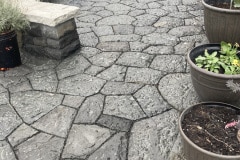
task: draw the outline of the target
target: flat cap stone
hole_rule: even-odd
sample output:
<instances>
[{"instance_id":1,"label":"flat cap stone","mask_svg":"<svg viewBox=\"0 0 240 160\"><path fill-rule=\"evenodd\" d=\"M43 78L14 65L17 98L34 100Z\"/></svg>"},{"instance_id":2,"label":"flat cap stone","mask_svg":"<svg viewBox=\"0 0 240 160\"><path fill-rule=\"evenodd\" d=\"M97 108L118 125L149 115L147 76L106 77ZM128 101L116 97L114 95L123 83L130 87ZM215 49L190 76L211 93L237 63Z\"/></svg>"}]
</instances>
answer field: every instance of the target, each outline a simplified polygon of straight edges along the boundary
<instances>
[{"instance_id":1,"label":"flat cap stone","mask_svg":"<svg viewBox=\"0 0 240 160\"><path fill-rule=\"evenodd\" d=\"M18 3L21 5L19 5L22 10L22 12L26 15L30 22L32 22L44 24L50 26L55 26L68 20L74 17L79 10L79 8L74 6L70 6L59 4L54 4L50 3L40 2L25 0L20 0L22 1Z\"/></svg>"}]
</instances>

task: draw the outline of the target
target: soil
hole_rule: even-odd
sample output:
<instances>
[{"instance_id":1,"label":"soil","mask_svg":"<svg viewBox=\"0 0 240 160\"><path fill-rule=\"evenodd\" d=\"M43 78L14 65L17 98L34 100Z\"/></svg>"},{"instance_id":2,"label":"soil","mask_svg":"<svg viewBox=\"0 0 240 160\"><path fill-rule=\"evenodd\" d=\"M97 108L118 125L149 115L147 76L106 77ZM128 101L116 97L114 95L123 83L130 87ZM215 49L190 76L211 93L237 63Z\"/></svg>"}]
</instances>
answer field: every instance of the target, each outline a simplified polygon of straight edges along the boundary
<instances>
[{"instance_id":1,"label":"soil","mask_svg":"<svg viewBox=\"0 0 240 160\"><path fill-rule=\"evenodd\" d=\"M193 107L191 111L184 116L182 123L182 127L183 131L188 138L194 143L198 146L204 149L218 154L227 155L240 155L240 143L237 138L238 128L232 127L225 129L225 125L230 122L235 121L238 119L237 115L240 115L240 109L235 109L228 107L224 107L213 105L209 106L199 105L194 107Z\"/></svg>"},{"instance_id":2,"label":"soil","mask_svg":"<svg viewBox=\"0 0 240 160\"><path fill-rule=\"evenodd\" d=\"M230 9L230 3L217 3L213 4L209 4L215 7L227 9ZM239 10L240 8L235 8L233 5L231 9Z\"/></svg>"}]
</instances>

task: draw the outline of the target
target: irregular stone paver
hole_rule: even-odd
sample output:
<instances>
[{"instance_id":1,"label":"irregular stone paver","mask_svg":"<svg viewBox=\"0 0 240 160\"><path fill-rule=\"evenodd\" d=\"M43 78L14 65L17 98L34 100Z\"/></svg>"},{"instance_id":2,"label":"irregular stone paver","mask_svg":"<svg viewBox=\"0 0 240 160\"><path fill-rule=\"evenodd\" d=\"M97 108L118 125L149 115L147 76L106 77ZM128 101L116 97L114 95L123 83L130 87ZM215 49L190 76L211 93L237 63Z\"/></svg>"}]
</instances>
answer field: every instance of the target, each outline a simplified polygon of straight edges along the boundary
<instances>
[{"instance_id":1,"label":"irregular stone paver","mask_svg":"<svg viewBox=\"0 0 240 160\"><path fill-rule=\"evenodd\" d=\"M155 27L159 27L174 28L179 26L183 26L184 24L184 23L183 19L179 18L177 18L165 16L166 17L161 17L154 25Z\"/></svg>"},{"instance_id":2,"label":"irregular stone paver","mask_svg":"<svg viewBox=\"0 0 240 160\"><path fill-rule=\"evenodd\" d=\"M134 125L131 131L131 135L129 143L129 146L128 159L135 160L139 160L139 157L144 160L157 159L168 159L168 152L170 152L173 146L173 145L177 138L178 133L177 128L177 124L178 114L175 110L171 110L155 117L137 122Z\"/></svg>"},{"instance_id":3,"label":"irregular stone paver","mask_svg":"<svg viewBox=\"0 0 240 160\"><path fill-rule=\"evenodd\" d=\"M87 58L89 58L100 53L101 51L99 49L91 47L82 47L80 53L82 55ZM70 60L70 62L75 60L75 58L73 59L68 60L69 62Z\"/></svg>"},{"instance_id":4,"label":"irregular stone paver","mask_svg":"<svg viewBox=\"0 0 240 160\"><path fill-rule=\"evenodd\" d=\"M59 94L48 93L44 92L34 91L27 91L25 92L20 92L12 94L11 101L11 102L20 116L22 117L25 122L30 124L35 121L39 119L41 117L46 114L57 106L60 105L63 98L63 96Z\"/></svg>"},{"instance_id":5,"label":"irregular stone paver","mask_svg":"<svg viewBox=\"0 0 240 160\"><path fill-rule=\"evenodd\" d=\"M186 160L183 153L183 149L182 151L183 148L181 144L182 144L182 139L179 133L177 139L175 142L171 151L169 155L169 159L174 160Z\"/></svg>"},{"instance_id":6,"label":"irregular stone paver","mask_svg":"<svg viewBox=\"0 0 240 160\"><path fill-rule=\"evenodd\" d=\"M26 66L21 66L23 67L15 67L17 68L13 70L9 70L9 71L5 73L5 77L15 77L22 76L26 75L31 72L31 69L30 68Z\"/></svg>"},{"instance_id":7,"label":"irregular stone paver","mask_svg":"<svg viewBox=\"0 0 240 160\"><path fill-rule=\"evenodd\" d=\"M98 44L98 37L92 32L84 34L80 34L79 38L80 40L80 42L83 46L94 47Z\"/></svg>"},{"instance_id":8,"label":"irregular stone paver","mask_svg":"<svg viewBox=\"0 0 240 160\"><path fill-rule=\"evenodd\" d=\"M165 111L168 109L170 109L170 107L164 100L159 93L156 87L154 86L147 85L145 86L137 92L134 95L141 106L143 110L148 116L152 116Z\"/></svg>"},{"instance_id":9,"label":"irregular stone paver","mask_svg":"<svg viewBox=\"0 0 240 160\"><path fill-rule=\"evenodd\" d=\"M100 39L101 42L130 42L135 41L141 38L140 37L139 35L132 34L128 34L130 35L113 35L101 36Z\"/></svg>"},{"instance_id":10,"label":"irregular stone paver","mask_svg":"<svg viewBox=\"0 0 240 160\"><path fill-rule=\"evenodd\" d=\"M113 65L109 68L108 68L96 76L98 77L106 80L117 81L124 81L124 78L127 68L123 66L115 65Z\"/></svg>"},{"instance_id":11,"label":"irregular stone paver","mask_svg":"<svg viewBox=\"0 0 240 160\"><path fill-rule=\"evenodd\" d=\"M143 52L150 54L156 55L154 54L158 55L159 53L159 55L164 54L171 54L175 51L173 51L173 47L171 46L164 46L160 45L162 46L151 46L144 50Z\"/></svg>"},{"instance_id":12,"label":"irregular stone paver","mask_svg":"<svg viewBox=\"0 0 240 160\"><path fill-rule=\"evenodd\" d=\"M103 10L96 13L96 14L100 16L105 17L112 16L113 14L113 12L107 10Z\"/></svg>"},{"instance_id":13,"label":"irregular stone paver","mask_svg":"<svg viewBox=\"0 0 240 160\"><path fill-rule=\"evenodd\" d=\"M133 25L134 24L136 26L149 26L153 24L158 18L159 17L154 15L148 14L143 14L145 15L140 15L135 18L138 20L134 21Z\"/></svg>"},{"instance_id":14,"label":"irregular stone paver","mask_svg":"<svg viewBox=\"0 0 240 160\"><path fill-rule=\"evenodd\" d=\"M135 41L137 42L129 42L130 47L131 51L136 52L142 52L145 48L149 46L149 44L146 44L141 42Z\"/></svg>"},{"instance_id":15,"label":"irregular stone paver","mask_svg":"<svg viewBox=\"0 0 240 160\"><path fill-rule=\"evenodd\" d=\"M75 110L71 108L62 106L58 106L46 115L44 116L34 123L31 125L34 127L45 132L56 135L56 136L65 137L67 136L68 128L69 130L72 120L76 113L76 110Z\"/></svg>"},{"instance_id":16,"label":"irregular stone paver","mask_svg":"<svg viewBox=\"0 0 240 160\"><path fill-rule=\"evenodd\" d=\"M130 24L136 19L132 17L127 15L119 15L117 16L113 16L107 17L102 19L97 22L97 26L104 25L115 25L126 24Z\"/></svg>"},{"instance_id":17,"label":"irregular stone paver","mask_svg":"<svg viewBox=\"0 0 240 160\"><path fill-rule=\"evenodd\" d=\"M50 135L44 133L40 133L22 143L16 147L16 153L19 159L20 160L28 160L39 159L54 160L59 159L61 151L63 147L64 141L64 139L60 138Z\"/></svg>"},{"instance_id":18,"label":"irregular stone paver","mask_svg":"<svg viewBox=\"0 0 240 160\"><path fill-rule=\"evenodd\" d=\"M142 84L131 83L117 82L110 82L106 83L106 84L101 91L101 93L105 94L106 95L118 95L131 94L135 92L143 86Z\"/></svg>"},{"instance_id":19,"label":"irregular stone paver","mask_svg":"<svg viewBox=\"0 0 240 160\"><path fill-rule=\"evenodd\" d=\"M12 93L24 91L27 91L32 90L32 87L29 81L30 80L25 79L21 79L19 83L15 84L9 86L9 91ZM46 85L48 85L47 83ZM44 86L43 88L45 88Z\"/></svg>"},{"instance_id":20,"label":"irregular stone paver","mask_svg":"<svg viewBox=\"0 0 240 160\"><path fill-rule=\"evenodd\" d=\"M139 67L148 67L153 58L153 56L150 56L150 55L138 52L126 52L124 53L123 53L117 61L116 64L124 65L128 66Z\"/></svg>"},{"instance_id":21,"label":"irregular stone paver","mask_svg":"<svg viewBox=\"0 0 240 160\"><path fill-rule=\"evenodd\" d=\"M174 47L175 50L177 54L186 55L189 51L190 53L190 50L194 47L194 43L192 42L184 42L180 43Z\"/></svg>"},{"instance_id":22,"label":"irregular stone paver","mask_svg":"<svg viewBox=\"0 0 240 160\"><path fill-rule=\"evenodd\" d=\"M67 78L64 79L59 82L58 91L59 93L63 93L73 95L87 96L92 95L98 93L102 86L104 85L105 81L99 78L94 77L84 74L80 74L75 76Z\"/></svg>"},{"instance_id":23,"label":"irregular stone paver","mask_svg":"<svg viewBox=\"0 0 240 160\"><path fill-rule=\"evenodd\" d=\"M87 69L86 69L84 73L87 74L95 76L96 75L100 72L104 70L106 68L103 67L92 65Z\"/></svg>"},{"instance_id":24,"label":"irregular stone paver","mask_svg":"<svg viewBox=\"0 0 240 160\"><path fill-rule=\"evenodd\" d=\"M90 23L94 23L101 19L102 19L102 17L95 15L87 15L85 16L84 16L80 18L79 19L83 22Z\"/></svg>"},{"instance_id":25,"label":"irregular stone paver","mask_svg":"<svg viewBox=\"0 0 240 160\"><path fill-rule=\"evenodd\" d=\"M117 59L120 55L122 53L118 52L104 52L97 54L97 55L90 58L89 59L93 64L97 66L108 67L112 65Z\"/></svg>"},{"instance_id":26,"label":"irregular stone paver","mask_svg":"<svg viewBox=\"0 0 240 160\"><path fill-rule=\"evenodd\" d=\"M120 4L110 4L106 6L106 9L114 12L124 10L129 10L132 8L126 5Z\"/></svg>"},{"instance_id":27,"label":"irregular stone paver","mask_svg":"<svg viewBox=\"0 0 240 160\"><path fill-rule=\"evenodd\" d=\"M0 98L1 96L0 101L0 105L8 104L9 102L9 95L7 91L6 92L0 93Z\"/></svg>"},{"instance_id":28,"label":"irregular stone paver","mask_svg":"<svg viewBox=\"0 0 240 160\"><path fill-rule=\"evenodd\" d=\"M55 0L51 2L76 6L80 8L80 12L76 16L75 20L81 46L79 50L62 60L53 60L37 56L20 49L22 65L0 73L0 106L12 106L7 115L5 111L0 113L2 140L0 138L0 160L94 160L110 159L119 160L185 160L182 150L181 138L178 131L177 124L178 116L181 110L199 101L192 87L188 67L184 56L194 47L204 43L208 43L204 30L203 7L200 0L80 0Z\"/></svg>"},{"instance_id":29,"label":"irregular stone paver","mask_svg":"<svg viewBox=\"0 0 240 160\"><path fill-rule=\"evenodd\" d=\"M63 152L63 158L75 158L79 157L82 158L86 158L86 156L91 154L93 152L109 138L110 138L111 134L109 130L105 128L102 128L98 126L94 125L73 125L66 143L66 145Z\"/></svg>"},{"instance_id":30,"label":"irregular stone paver","mask_svg":"<svg viewBox=\"0 0 240 160\"><path fill-rule=\"evenodd\" d=\"M0 129L1 127L0 132L0 140L4 140L7 135L11 133L14 129L22 123L22 122L20 118L13 109L10 105L0 105Z\"/></svg>"},{"instance_id":31,"label":"irregular stone paver","mask_svg":"<svg viewBox=\"0 0 240 160\"><path fill-rule=\"evenodd\" d=\"M2 77L0 80L0 84L5 88L10 88L14 86L15 87L20 85L26 82L27 80L27 78L25 77L20 76L20 77L18 76L16 77Z\"/></svg>"},{"instance_id":32,"label":"irregular stone paver","mask_svg":"<svg viewBox=\"0 0 240 160\"><path fill-rule=\"evenodd\" d=\"M98 27L93 27L93 31L99 36L107 35L111 35L114 34L113 29L111 26L96 26Z\"/></svg>"},{"instance_id":33,"label":"irregular stone paver","mask_svg":"<svg viewBox=\"0 0 240 160\"><path fill-rule=\"evenodd\" d=\"M193 89L193 88L189 74L185 74L179 73L177 74L170 74L162 78L160 82L158 87L162 95L167 101L169 103L179 110L182 110L188 106L192 105L198 101L199 101L195 92Z\"/></svg>"},{"instance_id":34,"label":"irregular stone paver","mask_svg":"<svg viewBox=\"0 0 240 160\"><path fill-rule=\"evenodd\" d=\"M138 10L134 10L128 13L129 16L138 16L144 14L145 12L146 11L140 9Z\"/></svg>"},{"instance_id":35,"label":"irregular stone paver","mask_svg":"<svg viewBox=\"0 0 240 160\"><path fill-rule=\"evenodd\" d=\"M0 85L0 93L2 93L7 92L7 88L6 90L3 86Z\"/></svg>"},{"instance_id":36,"label":"irregular stone paver","mask_svg":"<svg viewBox=\"0 0 240 160\"><path fill-rule=\"evenodd\" d=\"M106 102L105 107L103 113L105 114L112 115L120 117L125 118L132 120L136 120L145 117L145 115L141 109L140 107L132 96L107 96L106 99L105 104Z\"/></svg>"},{"instance_id":37,"label":"irregular stone paver","mask_svg":"<svg viewBox=\"0 0 240 160\"><path fill-rule=\"evenodd\" d=\"M92 96L87 98L82 105L79 110L74 122L77 123L94 123L98 118L101 114L103 110L104 100L104 96L99 94Z\"/></svg>"},{"instance_id":38,"label":"irregular stone paver","mask_svg":"<svg viewBox=\"0 0 240 160\"><path fill-rule=\"evenodd\" d=\"M134 82L138 83L153 84L157 84L160 79L163 75L164 74L160 71L155 70L147 68L135 68L131 67L133 68L128 68L127 74L126 77L126 82Z\"/></svg>"},{"instance_id":39,"label":"irregular stone paver","mask_svg":"<svg viewBox=\"0 0 240 160\"><path fill-rule=\"evenodd\" d=\"M0 141L0 154L1 152L0 160L17 160L15 156L13 151L10 146L6 141Z\"/></svg>"},{"instance_id":40,"label":"irregular stone paver","mask_svg":"<svg viewBox=\"0 0 240 160\"><path fill-rule=\"evenodd\" d=\"M39 132L38 131L29 126L25 124L23 124L19 126L8 138L8 139L12 146L15 146L26 140L31 137L35 134Z\"/></svg>"},{"instance_id":41,"label":"irregular stone paver","mask_svg":"<svg viewBox=\"0 0 240 160\"><path fill-rule=\"evenodd\" d=\"M133 34L134 30L134 27L131 25L115 25L117 26L113 26L113 31L114 29L115 34L126 35L128 35Z\"/></svg>"},{"instance_id":42,"label":"irregular stone paver","mask_svg":"<svg viewBox=\"0 0 240 160\"><path fill-rule=\"evenodd\" d=\"M161 17L167 15L169 12L160 8L156 8L152 9L151 7L151 9L147 9L146 11L148 14L155 15L159 17Z\"/></svg>"},{"instance_id":43,"label":"irregular stone paver","mask_svg":"<svg viewBox=\"0 0 240 160\"><path fill-rule=\"evenodd\" d=\"M85 98L81 96L76 96L66 95L64 98L63 102L61 103L64 105L69 106L75 108L81 107L80 106L84 100Z\"/></svg>"},{"instance_id":44,"label":"irregular stone paver","mask_svg":"<svg viewBox=\"0 0 240 160\"><path fill-rule=\"evenodd\" d=\"M169 31L169 34L173 35L178 36L178 37L191 35L195 33L195 34L199 34L201 31L202 30L201 27L189 26L182 26L174 28Z\"/></svg>"},{"instance_id":45,"label":"irregular stone paver","mask_svg":"<svg viewBox=\"0 0 240 160\"><path fill-rule=\"evenodd\" d=\"M144 43L152 44L157 45L176 45L178 41L177 37L169 34L161 34L153 33L145 36L143 36L142 41Z\"/></svg>"},{"instance_id":46,"label":"irregular stone paver","mask_svg":"<svg viewBox=\"0 0 240 160\"><path fill-rule=\"evenodd\" d=\"M110 115L108 115L102 114L97 121L97 124L99 124L103 126L107 127L113 130L128 132L131 129L132 125L133 122L131 120L123 118Z\"/></svg>"},{"instance_id":47,"label":"irregular stone paver","mask_svg":"<svg viewBox=\"0 0 240 160\"><path fill-rule=\"evenodd\" d=\"M184 57L180 55L173 55L170 57L167 55L160 55L156 57L155 58L152 63L150 67L154 69L155 69L170 73L175 72L184 72L186 67L185 57ZM169 65L166 65L167 64Z\"/></svg>"},{"instance_id":48,"label":"irregular stone paver","mask_svg":"<svg viewBox=\"0 0 240 160\"><path fill-rule=\"evenodd\" d=\"M79 55L78 56L70 57L64 60L57 68L57 74L59 79L63 79L63 78L67 77L81 73L83 73L85 69L89 67L90 65L90 64L83 56Z\"/></svg>"},{"instance_id":49,"label":"irregular stone paver","mask_svg":"<svg viewBox=\"0 0 240 160\"><path fill-rule=\"evenodd\" d=\"M103 51L118 51L116 52L121 51L129 51L129 46L128 42L100 42L97 46L97 48Z\"/></svg>"},{"instance_id":50,"label":"irregular stone paver","mask_svg":"<svg viewBox=\"0 0 240 160\"><path fill-rule=\"evenodd\" d=\"M125 133L122 132L115 135L107 142L102 146L88 158L88 160L105 159L116 159L123 160L127 159L127 138L126 133Z\"/></svg>"},{"instance_id":51,"label":"irregular stone paver","mask_svg":"<svg viewBox=\"0 0 240 160\"><path fill-rule=\"evenodd\" d=\"M142 27L135 27L135 31L134 29L135 34L142 35L150 34L151 33L156 30L156 28L151 26L144 26Z\"/></svg>"},{"instance_id":52,"label":"irregular stone paver","mask_svg":"<svg viewBox=\"0 0 240 160\"><path fill-rule=\"evenodd\" d=\"M58 81L56 73L52 70L49 70L45 71L40 71L34 72L27 77L29 78L33 88L37 90L40 90L50 92L55 92L57 88L57 85Z\"/></svg>"}]
</instances>

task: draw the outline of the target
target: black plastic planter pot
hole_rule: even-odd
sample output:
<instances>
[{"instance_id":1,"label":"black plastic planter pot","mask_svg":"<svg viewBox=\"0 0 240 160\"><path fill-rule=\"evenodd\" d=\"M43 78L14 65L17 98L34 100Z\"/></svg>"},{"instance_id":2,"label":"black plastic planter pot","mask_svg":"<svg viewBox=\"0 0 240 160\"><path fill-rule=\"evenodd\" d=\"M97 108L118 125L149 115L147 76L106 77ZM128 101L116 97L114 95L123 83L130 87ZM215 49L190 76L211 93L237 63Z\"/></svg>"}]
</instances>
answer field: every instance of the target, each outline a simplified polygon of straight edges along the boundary
<instances>
[{"instance_id":1,"label":"black plastic planter pot","mask_svg":"<svg viewBox=\"0 0 240 160\"><path fill-rule=\"evenodd\" d=\"M230 3L231 0L202 0L202 3L204 7L204 23L207 37L210 43L219 43L222 41L233 43L237 43L236 42L240 43L240 28L239 30L240 22L240 10L226 9L215 7L214 8L213 4L222 3Z\"/></svg>"},{"instance_id":2,"label":"black plastic planter pot","mask_svg":"<svg viewBox=\"0 0 240 160\"><path fill-rule=\"evenodd\" d=\"M228 103L235 104L240 100L240 91L234 92L226 85L228 81L233 81L233 83L237 83L240 84L240 75L233 75L219 74L208 71L199 67L195 65L195 58L199 56L204 54L204 50L207 49L210 53L217 50L218 52L220 49L220 44L205 44L194 48L187 55L187 61L190 66L190 70L192 82L194 88L200 99L204 101L215 101Z\"/></svg>"},{"instance_id":3,"label":"black plastic planter pot","mask_svg":"<svg viewBox=\"0 0 240 160\"><path fill-rule=\"evenodd\" d=\"M13 31L3 34L0 34L0 66L1 70L5 70L8 68L12 68L21 65L21 61L20 54L17 41L17 36L15 32Z\"/></svg>"},{"instance_id":4,"label":"black plastic planter pot","mask_svg":"<svg viewBox=\"0 0 240 160\"><path fill-rule=\"evenodd\" d=\"M203 149L192 142L186 135L183 130L182 126L182 122L184 119L186 114L190 112L193 107L203 106L207 107L211 106L222 107L228 107L235 110L239 109L234 106L228 104L217 102L207 102L203 103L197 104L186 109L181 113L178 123L180 134L182 138L183 146L183 150L186 160L240 160L240 155L231 155L233 156L217 154Z\"/></svg>"}]
</instances>

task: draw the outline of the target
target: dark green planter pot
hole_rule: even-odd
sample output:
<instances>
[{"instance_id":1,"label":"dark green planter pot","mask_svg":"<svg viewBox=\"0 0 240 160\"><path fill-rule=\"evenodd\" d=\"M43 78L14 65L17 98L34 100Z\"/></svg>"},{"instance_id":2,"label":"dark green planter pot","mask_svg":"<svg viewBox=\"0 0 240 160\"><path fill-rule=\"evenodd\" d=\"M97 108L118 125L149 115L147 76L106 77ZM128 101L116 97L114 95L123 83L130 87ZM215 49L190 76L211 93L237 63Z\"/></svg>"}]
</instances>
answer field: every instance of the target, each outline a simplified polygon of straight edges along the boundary
<instances>
[{"instance_id":1,"label":"dark green planter pot","mask_svg":"<svg viewBox=\"0 0 240 160\"><path fill-rule=\"evenodd\" d=\"M207 49L210 53L217 50L220 50L220 44L205 44L194 48L187 55L187 61L190 67L190 70L192 82L194 88L200 99L204 101L215 101L228 103L235 104L240 101L240 91L236 92L234 92L226 85L227 81L231 80L235 83L236 83L240 84L240 75L233 75L219 74L208 71L199 67L195 65L195 58L199 56L204 54L204 50Z\"/></svg>"},{"instance_id":2,"label":"dark green planter pot","mask_svg":"<svg viewBox=\"0 0 240 160\"><path fill-rule=\"evenodd\" d=\"M182 122L185 116L188 112L190 112L193 107L202 106L206 106L206 107L210 106L223 107L228 107L234 109L239 109L236 107L228 104L217 102L207 102L203 103L197 104L186 109L181 113L178 123L180 134L182 139L183 147L183 152L185 156L186 160L240 160L240 155L232 156L222 155L211 152L203 149L192 142L185 134L182 128Z\"/></svg>"},{"instance_id":3,"label":"dark green planter pot","mask_svg":"<svg viewBox=\"0 0 240 160\"><path fill-rule=\"evenodd\" d=\"M204 23L207 37L210 43L219 43L222 41L233 43L237 42L240 43L240 28L239 30L240 22L240 10L234 10L218 8L211 5L208 4L210 4L228 2L229 4L230 0L202 0L202 3L204 7Z\"/></svg>"},{"instance_id":4,"label":"dark green planter pot","mask_svg":"<svg viewBox=\"0 0 240 160\"><path fill-rule=\"evenodd\" d=\"M17 40L17 36L14 30L10 32L4 34L0 34L0 67L1 69L8 68L12 68L21 65L21 61L19 49Z\"/></svg>"}]
</instances>

